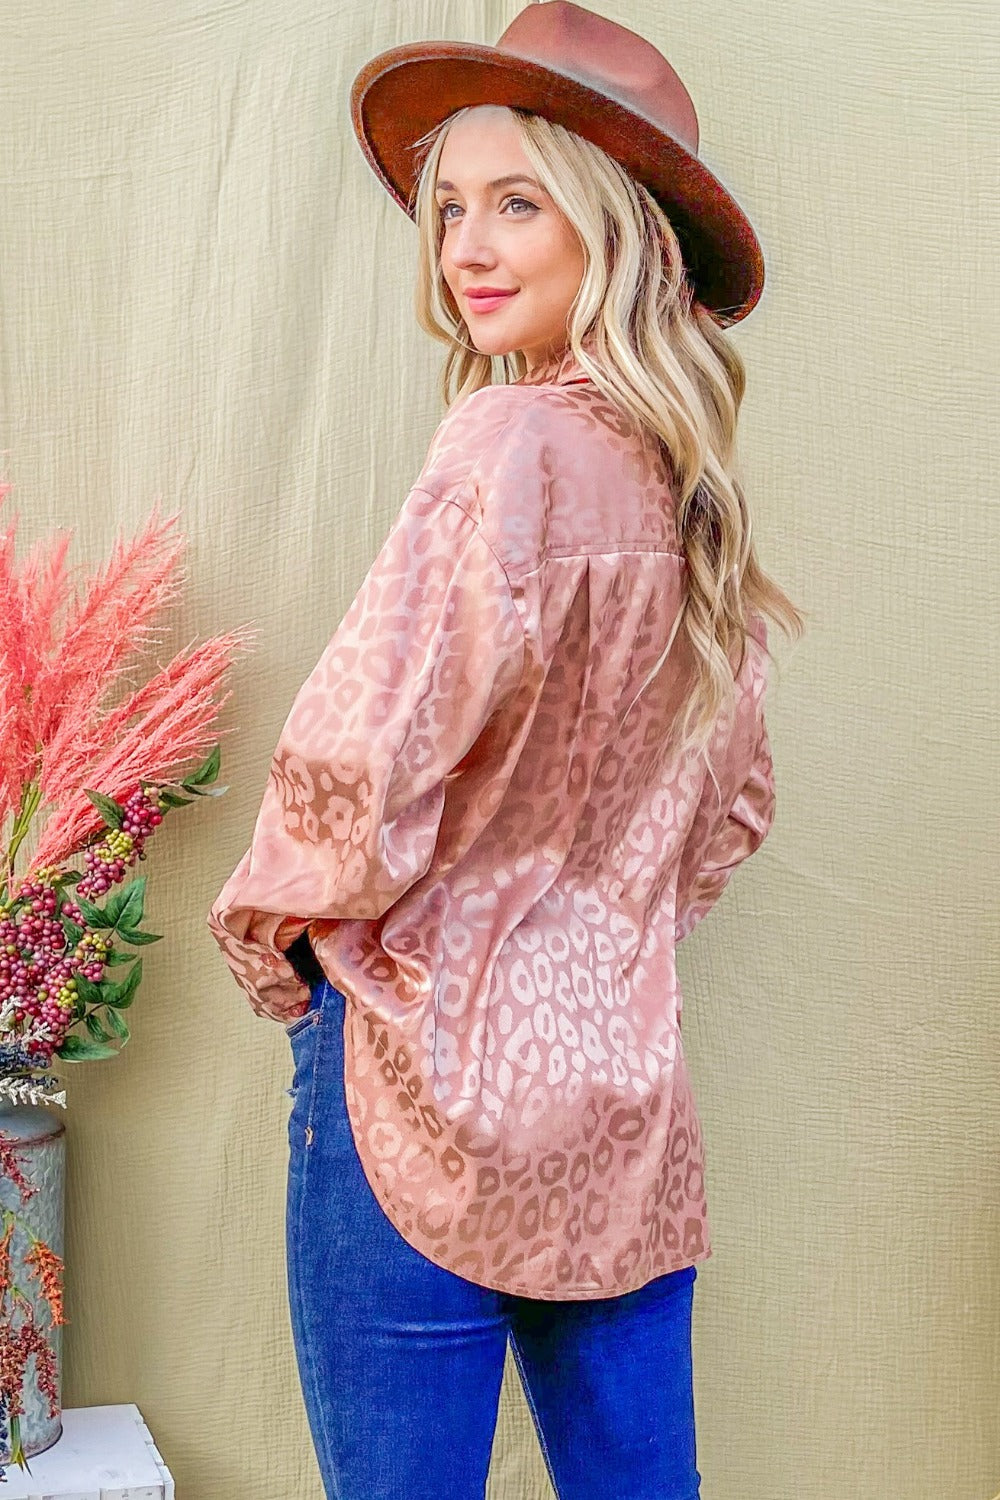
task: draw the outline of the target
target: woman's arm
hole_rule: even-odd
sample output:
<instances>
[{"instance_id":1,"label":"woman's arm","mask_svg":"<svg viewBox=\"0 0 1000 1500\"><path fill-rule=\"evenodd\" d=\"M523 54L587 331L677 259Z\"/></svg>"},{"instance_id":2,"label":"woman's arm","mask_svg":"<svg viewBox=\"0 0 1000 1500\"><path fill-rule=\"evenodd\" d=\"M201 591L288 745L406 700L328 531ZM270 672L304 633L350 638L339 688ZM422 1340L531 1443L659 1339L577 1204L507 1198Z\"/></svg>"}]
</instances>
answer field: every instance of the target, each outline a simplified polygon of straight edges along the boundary
<instances>
[{"instance_id":1,"label":"woman's arm","mask_svg":"<svg viewBox=\"0 0 1000 1500\"><path fill-rule=\"evenodd\" d=\"M750 774L706 846L697 873L686 890L679 890L674 942L679 942L691 932L718 900L738 865L756 851L764 840L773 822L775 807L775 789L771 748L765 722L762 716L760 733Z\"/></svg>"},{"instance_id":2,"label":"woman's arm","mask_svg":"<svg viewBox=\"0 0 1000 1500\"><path fill-rule=\"evenodd\" d=\"M208 925L255 1012L286 1023L307 1008L309 959L302 937L311 924L377 919L426 873L433 857L445 801L445 779L477 742L488 720L519 684L524 657L524 632L505 572L473 519L459 504L414 487L347 614L297 695L277 743L250 846L210 910Z\"/></svg>"}]
</instances>

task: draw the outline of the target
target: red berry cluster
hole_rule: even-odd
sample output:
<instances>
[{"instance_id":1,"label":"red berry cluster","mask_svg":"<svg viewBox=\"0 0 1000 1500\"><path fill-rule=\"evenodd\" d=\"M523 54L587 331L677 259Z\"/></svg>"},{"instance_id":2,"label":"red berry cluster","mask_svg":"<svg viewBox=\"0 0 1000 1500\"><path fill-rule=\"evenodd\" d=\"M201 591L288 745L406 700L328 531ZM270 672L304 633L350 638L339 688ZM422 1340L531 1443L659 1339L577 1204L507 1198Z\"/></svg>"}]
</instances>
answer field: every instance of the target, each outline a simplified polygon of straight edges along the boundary
<instances>
[{"instance_id":1,"label":"red berry cluster","mask_svg":"<svg viewBox=\"0 0 1000 1500\"><path fill-rule=\"evenodd\" d=\"M146 840L162 821L162 803L157 792L139 788L123 805L124 818L121 829L110 830L106 836L85 851L87 872L77 885L77 893L88 899L101 896L124 879L127 869L142 857Z\"/></svg>"},{"instance_id":2,"label":"red berry cluster","mask_svg":"<svg viewBox=\"0 0 1000 1500\"><path fill-rule=\"evenodd\" d=\"M63 871L53 866L37 870L32 880L24 881L7 904L0 904L0 1010L6 1042L0 1059L5 1071L27 1054L30 1067L47 1068L77 1015L78 975L96 984L102 980L114 945L100 933L90 929L78 903L55 888ZM102 895L124 878L128 866L143 856L146 839L162 821L164 803L156 790L137 789L123 806L123 823L86 851L87 872L77 883L76 894L87 899ZM72 941L65 929L66 921L83 930L77 942Z\"/></svg>"},{"instance_id":3,"label":"red berry cluster","mask_svg":"<svg viewBox=\"0 0 1000 1500\"><path fill-rule=\"evenodd\" d=\"M47 1066L72 1018L76 995L75 972L101 975L92 962L94 954L80 945L67 949L67 936L58 915L79 923L81 912L71 901L61 901L51 882L53 871L40 871L37 880L22 883L11 906L0 908L0 1011L8 1015L7 1028L22 1040L25 1052L33 1055L33 1066ZM39 1025L46 1035L30 1035Z\"/></svg>"}]
</instances>

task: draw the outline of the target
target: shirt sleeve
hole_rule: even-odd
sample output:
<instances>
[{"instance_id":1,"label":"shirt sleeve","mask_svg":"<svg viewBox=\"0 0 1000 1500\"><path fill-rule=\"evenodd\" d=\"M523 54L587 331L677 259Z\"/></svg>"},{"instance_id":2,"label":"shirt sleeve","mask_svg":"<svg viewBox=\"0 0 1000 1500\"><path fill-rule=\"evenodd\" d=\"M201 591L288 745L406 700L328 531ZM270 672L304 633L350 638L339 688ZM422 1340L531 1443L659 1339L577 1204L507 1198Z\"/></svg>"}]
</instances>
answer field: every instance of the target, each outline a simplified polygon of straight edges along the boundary
<instances>
[{"instance_id":1,"label":"shirt sleeve","mask_svg":"<svg viewBox=\"0 0 1000 1500\"><path fill-rule=\"evenodd\" d=\"M276 746L250 845L211 908L207 924L255 1012L286 1023L306 1009L310 991L284 952L312 922L380 918L431 866L444 804L444 779L468 753L494 713L518 687L524 662L524 632L505 571L474 520L454 498L436 497L416 487L410 493L358 594L293 703Z\"/></svg>"},{"instance_id":2,"label":"shirt sleeve","mask_svg":"<svg viewBox=\"0 0 1000 1500\"><path fill-rule=\"evenodd\" d=\"M687 888L679 890L675 934L676 943L685 938L711 909L722 894L736 868L760 847L772 825L775 808L775 787L771 748L766 724L761 716L760 732L750 773L727 811L710 837L700 860L696 875Z\"/></svg>"}]
</instances>

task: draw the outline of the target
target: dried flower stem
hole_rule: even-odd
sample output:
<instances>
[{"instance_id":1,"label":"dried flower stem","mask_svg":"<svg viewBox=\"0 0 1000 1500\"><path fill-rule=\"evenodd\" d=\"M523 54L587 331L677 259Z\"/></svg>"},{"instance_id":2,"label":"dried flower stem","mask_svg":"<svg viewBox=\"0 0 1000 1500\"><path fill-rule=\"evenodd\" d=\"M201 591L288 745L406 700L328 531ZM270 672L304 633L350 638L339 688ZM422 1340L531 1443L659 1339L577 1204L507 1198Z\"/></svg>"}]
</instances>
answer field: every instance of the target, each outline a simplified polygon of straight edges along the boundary
<instances>
[{"instance_id":1,"label":"dried flower stem","mask_svg":"<svg viewBox=\"0 0 1000 1500\"><path fill-rule=\"evenodd\" d=\"M23 785L20 807L4 850L5 876L3 887L0 891L0 901L6 901L13 887L15 858L41 802L41 787L37 781L32 781Z\"/></svg>"}]
</instances>

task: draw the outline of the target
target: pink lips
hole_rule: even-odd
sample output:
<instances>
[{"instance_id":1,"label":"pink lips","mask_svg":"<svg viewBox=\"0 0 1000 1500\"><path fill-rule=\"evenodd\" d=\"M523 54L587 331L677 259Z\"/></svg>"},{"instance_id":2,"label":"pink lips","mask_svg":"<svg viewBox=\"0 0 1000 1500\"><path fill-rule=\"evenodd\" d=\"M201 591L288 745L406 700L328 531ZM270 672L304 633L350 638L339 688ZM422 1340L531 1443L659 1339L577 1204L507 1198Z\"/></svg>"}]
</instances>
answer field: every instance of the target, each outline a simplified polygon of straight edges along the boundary
<instances>
[{"instance_id":1,"label":"pink lips","mask_svg":"<svg viewBox=\"0 0 1000 1500\"><path fill-rule=\"evenodd\" d=\"M467 299L471 307L478 312L488 312L506 303L517 291L493 295L478 295L471 293L467 293Z\"/></svg>"}]
</instances>

